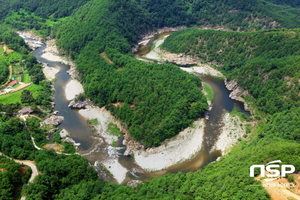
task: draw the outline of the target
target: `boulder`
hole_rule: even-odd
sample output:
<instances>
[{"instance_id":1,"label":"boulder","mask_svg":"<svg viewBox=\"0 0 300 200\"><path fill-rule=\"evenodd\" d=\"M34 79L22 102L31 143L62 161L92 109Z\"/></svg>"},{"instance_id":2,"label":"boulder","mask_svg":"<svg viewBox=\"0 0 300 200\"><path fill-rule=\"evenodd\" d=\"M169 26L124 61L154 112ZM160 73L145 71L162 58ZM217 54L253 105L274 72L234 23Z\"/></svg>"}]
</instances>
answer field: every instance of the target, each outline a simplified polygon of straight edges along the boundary
<instances>
[{"instance_id":1,"label":"boulder","mask_svg":"<svg viewBox=\"0 0 300 200\"><path fill-rule=\"evenodd\" d=\"M143 149L144 149L144 146L142 145L138 142L134 140L133 139L127 132L124 136L123 145L126 145L126 151L124 152L124 156L128 156L132 155L137 152L138 152Z\"/></svg>"},{"instance_id":2,"label":"boulder","mask_svg":"<svg viewBox=\"0 0 300 200\"><path fill-rule=\"evenodd\" d=\"M51 115L51 116L42 122L41 121L40 126L48 125L52 125L57 126L63 122L64 121L64 117L63 116L59 116Z\"/></svg>"},{"instance_id":3,"label":"boulder","mask_svg":"<svg viewBox=\"0 0 300 200\"><path fill-rule=\"evenodd\" d=\"M225 85L227 89L231 91L230 95L229 96L230 98L244 103L244 108L246 111L250 111L250 109L246 102L245 101L241 96L248 96L249 94L249 92L240 87L236 81L234 80L230 80L232 81L225 80Z\"/></svg>"},{"instance_id":4,"label":"boulder","mask_svg":"<svg viewBox=\"0 0 300 200\"><path fill-rule=\"evenodd\" d=\"M87 101L79 101L73 100L69 103L68 107L78 109L80 109L84 108L88 105Z\"/></svg>"},{"instance_id":5,"label":"boulder","mask_svg":"<svg viewBox=\"0 0 300 200\"><path fill-rule=\"evenodd\" d=\"M49 134L54 134L58 129L59 128L56 128L52 129L46 132Z\"/></svg>"}]
</instances>

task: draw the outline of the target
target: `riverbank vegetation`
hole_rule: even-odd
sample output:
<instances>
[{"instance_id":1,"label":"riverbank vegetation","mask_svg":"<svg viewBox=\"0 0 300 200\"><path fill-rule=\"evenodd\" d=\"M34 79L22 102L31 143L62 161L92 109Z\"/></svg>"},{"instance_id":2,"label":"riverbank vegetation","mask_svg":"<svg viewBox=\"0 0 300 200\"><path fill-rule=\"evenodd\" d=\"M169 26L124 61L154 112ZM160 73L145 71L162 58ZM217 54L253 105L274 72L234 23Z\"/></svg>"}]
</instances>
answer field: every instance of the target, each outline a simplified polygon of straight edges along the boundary
<instances>
[{"instance_id":1,"label":"riverbank vegetation","mask_svg":"<svg viewBox=\"0 0 300 200\"><path fill-rule=\"evenodd\" d=\"M205 95L208 101L212 102L214 98L214 94L213 89L208 85L210 84L204 83L203 84L203 88L205 92Z\"/></svg>"},{"instance_id":2,"label":"riverbank vegetation","mask_svg":"<svg viewBox=\"0 0 300 200\"><path fill-rule=\"evenodd\" d=\"M248 90L254 102L256 107L263 115L267 121L259 132L259 138L267 137L268 138L278 137L295 141L299 141L298 134L299 136L298 122L300 99L299 93L300 85L299 81L300 76L299 71L299 55L300 33L299 29L277 29L252 32L232 32L208 30L199 30L192 29L177 32L168 37L163 45L168 50L175 53L184 53L198 57L203 62L215 62L228 78L236 80L243 88Z\"/></svg>"},{"instance_id":3,"label":"riverbank vegetation","mask_svg":"<svg viewBox=\"0 0 300 200\"><path fill-rule=\"evenodd\" d=\"M270 199L263 187L250 187L259 183L249 176L249 167L254 164L265 164L274 160L282 160L284 164L291 164L296 167L296 171L300 171L299 154L299 110L298 105L299 101L298 62L299 30L278 30L247 33L212 31L202 31L188 30L173 34L168 38L180 38L172 44L179 45L177 49L188 54L196 55L208 62L215 62L223 66L223 70L229 78L235 79L254 96L256 105L268 121L258 121L259 126L250 141L244 140L227 155L197 172L169 174L139 185L135 191L127 186L99 181L96 173L84 158L76 155L60 155L48 150L38 151L33 146L28 129L35 133L34 137L38 142L45 139L45 131L38 128L39 120L28 119L26 125L12 114L19 109L20 104L1 105L1 111L6 113L1 115L0 132L0 151L14 158L35 160L41 173L34 183L25 187L24 192L28 198L35 199L177 199ZM140 62L132 57L131 48L138 40L138 36L148 31L166 26L191 25L213 27L220 26L234 30L255 30L264 28L285 27L290 28L299 27L299 9L289 1L281 2L273 0L265 1L232 1L214 0L209 2L197 0L182 1L124 0L61 1L57 3L31 0L32 1L6 1L0 9L0 19L17 14L8 12L24 9L27 16L31 12L44 19L71 16L63 21L52 26L51 35L59 39L58 45L77 62L82 81L85 85L86 96L100 106L106 105L111 112L128 125L129 132L136 139L147 145L158 145L163 140L174 135L187 126L207 108L206 100L198 88L201 84L198 78L188 74L169 64L159 65ZM23 58L34 83L39 83L43 79L40 67L32 55L28 54ZM21 41L13 32L8 32L0 39L7 44L12 41L11 48L17 51L27 50L19 45L14 45L14 40ZM100 54L104 52L113 63L108 63Z\"/></svg>"},{"instance_id":4,"label":"riverbank vegetation","mask_svg":"<svg viewBox=\"0 0 300 200\"><path fill-rule=\"evenodd\" d=\"M111 111L115 116L123 121L127 124L130 135L147 146L158 145L164 140L173 136L191 124L193 120L201 116L204 111L208 109L205 97L200 91L198 87L201 86L201 81L196 77L183 72L175 66L169 65L158 65L141 62L130 56L125 54L131 51L129 42L137 41L134 36L142 33L142 28L129 23L132 20L137 20L136 24L141 24L147 23L142 16L143 15L133 2L119 2L117 8L115 2L101 2L93 1L92 3L83 7L81 12L55 29L55 35L60 38L58 45L65 49L73 58L77 58L78 69L82 74L81 78L85 85L86 96L90 98L100 107L107 105L107 109ZM82 17L92 19L83 27L80 25L78 27L82 28L82 32L74 29L74 24L81 24L78 19ZM107 16L113 10L117 13L122 12L127 13L125 17L121 17L117 14L111 17L109 21L106 20L102 21L103 16ZM108 57L114 63L108 63L104 58L99 55L104 51ZM105 23L104 27L110 27L109 34L107 33L108 29L95 26L98 23ZM88 43L84 48L85 42L85 35L93 41ZM121 106L114 106L111 104L121 102ZM78 33L84 34L77 38ZM123 34L117 34L120 30ZM69 37L76 39L71 41ZM97 9L101 10L100 14Z\"/></svg>"},{"instance_id":5,"label":"riverbank vegetation","mask_svg":"<svg viewBox=\"0 0 300 200\"><path fill-rule=\"evenodd\" d=\"M168 37L163 45L167 50L176 53L183 53L195 56L205 62L211 62L218 63L219 67L229 79L236 80L242 88L247 89L255 99L257 105L260 110L266 113L273 114L282 111L292 109L300 105L300 98L299 93L300 85L298 81L300 74L297 66L299 66L299 44L300 33L299 29L277 29L252 32L232 32L208 30L200 30L191 29L177 32Z\"/></svg>"}]
</instances>

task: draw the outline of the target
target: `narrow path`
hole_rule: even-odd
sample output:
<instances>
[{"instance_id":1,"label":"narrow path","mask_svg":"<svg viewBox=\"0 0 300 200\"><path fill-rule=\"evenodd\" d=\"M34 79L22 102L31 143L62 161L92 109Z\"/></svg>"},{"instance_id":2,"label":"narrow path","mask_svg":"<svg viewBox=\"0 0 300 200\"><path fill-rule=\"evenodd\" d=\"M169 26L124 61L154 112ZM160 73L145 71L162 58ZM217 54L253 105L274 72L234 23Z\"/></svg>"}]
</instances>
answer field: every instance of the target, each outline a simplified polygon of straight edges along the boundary
<instances>
[{"instance_id":1,"label":"narrow path","mask_svg":"<svg viewBox=\"0 0 300 200\"><path fill-rule=\"evenodd\" d=\"M0 152L0 156L3 156L7 158L16 162L17 163L29 166L31 168L32 172L32 174L29 180L30 183L32 183L35 178L38 174L38 171L36 165L34 161L26 160L20 160L14 159Z\"/></svg>"},{"instance_id":2,"label":"narrow path","mask_svg":"<svg viewBox=\"0 0 300 200\"><path fill-rule=\"evenodd\" d=\"M33 138L31 134L31 139L34 147L38 150L43 150L43 149L38 147L35 142L34 138Z\"/></svg>"},{"instance_id":3,"label":"narrow path","mask_svg":"<svg viewBox=\"0 0 300 200\"><path fill-rule=\"evenodd\" d=\"M16 162L17 163L25 165L30 167L32 171L32 173L28 183L33 183L34 180L39 173L37 169L36 165L34 161L26 160L20 160L14 159L10 157L5 155L0 152L0 156L3 156ZM23 196L22 195L21 200L25 200L26 198L27 197Z\"/></svg>"},{"instance_id":4,"label":"narrow path","mask_svg":"<svg viewBox=\"0 0 300 200\"><path fill-rule=\"evenodd\" d=\"M33 183L33 179L34 180L37 175L38 177L38 171L36 165L34 161L24 160L16 160L14 159L15 162L21 164L26 165L30 167L32 171L32 174L29 180L29 183Z\"/></svg>"}]
</instances>

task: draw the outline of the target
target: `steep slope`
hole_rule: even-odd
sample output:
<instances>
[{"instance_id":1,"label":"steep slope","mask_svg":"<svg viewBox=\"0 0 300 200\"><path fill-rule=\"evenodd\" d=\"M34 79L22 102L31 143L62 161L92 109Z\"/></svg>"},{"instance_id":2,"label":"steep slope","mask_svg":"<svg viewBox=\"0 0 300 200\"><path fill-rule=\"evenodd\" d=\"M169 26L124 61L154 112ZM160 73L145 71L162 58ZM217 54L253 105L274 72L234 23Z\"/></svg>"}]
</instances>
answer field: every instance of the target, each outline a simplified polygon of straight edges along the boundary
<instances>
[{"instance_id":1,"label":"steep slope","mask_svg":"<svg viewBox=\"0 0 300 200\"><path fill-rule=\"evenodd\" d=\"M0 11L0 19L4 18L8 15L10 11L13 11L23 9L34 13L39 16L47 18L47 17L51 16L55 18L59 18L68 16L72 13L78 8L85 4L85 3L89 1L90 0L79 0L75 1L69 0L60 1L38 0L31 0L27 1L17 0L12 1L6 0L1 0L0 2L1 6Z\"/></svg>"},{"instance_id":2,"label":"steep slope","mask_svg":"<svg viewBox=\"0 0 300 200\"><path fill-rule=\"evenodd\" d=\"M163 45L167 50L176 53L185 53L197 57L204 62L214 62L227 74L228 78L236 80L243 88L249 90L250 94L256 99L256 103L263 112L273 114L277 112L291 109L300 105L300 97L298 93L300 88L299 80L300 76L299 70L300 54L299 48L300 46L300 32L298 29L286 30L276 30L253 32L231 32L208 30L209 31L191 29L174 33L169 37Z\"/></svg>"},{"instance_id":3,"label":"steep slope","mask_svg":"<svg viewBox=\"0 0 300 200\"><path fill-rule=\"evenodd\" d=\"M158 145L165 139L173 136L186 127L196 118L201 117L202 113L208 108L204 95L200 92L199 87L201 82L197 77L190 75L171 65L159 65L141 62L131 56L125 54L130 52L131 48L130 44L137 41L135 36L148 29L147 20L147 16L143 13L138 5L131 1L124 1L116 3L115 1L92 1L81 9L76 15L59 26L56 32L56 36L60 38L59 43L60 47L67 49L70 54L77 59L78 69L82 74L82 80L85 84L85 89L87 96L100 106L106 105L111 112L127 124L130 134L137 140L142 141L146 146ZM99 53L105 52L108 57L113 63L108 63ZM113 106L114 103L121 103L121 106Z\"/></svg>"},{"instance_id":4,"label":"steep slope","mask_svg":"<svg viewBox=\"0 0 300 200\"><path fill-rule=\"evenodd\" d=\"M149 145L157 144L166 137L170 137L186 126L206 108L202 94L197 89L201 82L193 76L185 74L172 65L164 65L146 64L135 60L130 53L132 45L137 42L138 35L152 29L164 26L189 25L200 25L225 26L235 30L252 30L276 26L291 27L299 26L298 9L257 0L253 1L214 0L209 2L200 0L172 1L140 1L92 0L79 9L69 18L54 29L53 36L58 37L60 47L76 60L88 96L101 106L106 105L114 114L127 123L132 134L138 139ZM99 181L97 176L82 157L57 155L49 151L31 152L30 139L25 130L14 130L17 123L12 120L1 124L1 131L5 132L1 148L15 156L30 156L39 162L38 166L43 173L37 178L37 182L28 186L24 191L30 199L183 199L269 199L268 193L261 187L252 187L251 184L258 184L249 175L249 167L254 164L261 164L280 159L287 164L293 164L298 172L300 170L299 155L299 144L290 140L298 140L299 108L289 102L282 102L289 108L276 112L284 107L274 104L277 109L270 110L274 107L261 104L268 113L276 113L267 117L268 123L261 122L252 141L243 140L237 148L219 161L211 164L202 170L191 173L169 174L141 185L134 190L127 186ZM200 58L225 64L228 75L233 78L237 77L242 82L243 78L239 77L239 72L246 78L248 67L243 67L246 62L253 70L245 85L251 80L253 85L249 85L249 89L255 97L255 77L260 82L265 74L269 75L270 87L265 84L261 87L271 90L276 84L276 96L279 91L280 105L285 93L278 89L286 83L280 72L287 76L297 72L297 49L293 50L293 43L297 44L298 31L293 30L290 35L286 33L273 34L268 32L250 34L232 33L232 46L224 46L221 40L226 36L213 31L216 39L209 45L208 50L216 46L234 57L229 57L224 53L220 58L216 52L204 52L206 57ZM266 69L256 68L254 59L258 59L259 66L266 65ZM113 63L108 63L100 54L104 52ZM8 10L18 8L18 1L12 1L17 6L3 7ZM199 41L191 36L190 48ZM296 79L287 87L298 87ZM265 100L275 102L272 93ZM271 60L272 66L267 62L261 63L264 58ZM113 107L114 102L122 103L120 107ZM279 82L273 83L270 79L275 77ZM269 43L258 40L263 36ZM288 62L290 67L282 65L281 62ZM18 147L18 151L9 151L13 147ZM293 100L295 92L287 98ZM259 91L258 99L265 94ZM266 45L260 46L255 40ZM250 46L243 44L252 41ZM0 12L5 17L7 12ZM280 23L270 23L276 20ZM22 148L25 142L27 148ZM52 10L47 15L53 14ZM274 50L269 53L269 48ZM279 40L280 46L276 45Z\"/></svg>"}]
</instances>

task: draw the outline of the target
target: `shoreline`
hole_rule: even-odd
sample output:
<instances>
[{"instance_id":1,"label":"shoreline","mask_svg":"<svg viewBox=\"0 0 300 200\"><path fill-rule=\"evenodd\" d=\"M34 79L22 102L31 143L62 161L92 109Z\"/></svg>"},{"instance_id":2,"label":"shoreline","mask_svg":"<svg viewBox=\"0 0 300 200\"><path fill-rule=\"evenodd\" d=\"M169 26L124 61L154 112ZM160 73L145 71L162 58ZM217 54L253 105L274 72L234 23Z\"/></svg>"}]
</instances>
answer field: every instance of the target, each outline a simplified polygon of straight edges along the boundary
<instances>
[{"instance_id":1,"label":"shoreline","mask_svg":"<svg viewBox=\"0 0 300 200\"><path fill-rule=\"evenodd\" d=\"M66 84L65 89L65 96L68 101L70 101L76 98L76 96L82 93L84 93L83 85L77 80L73 79L72 79Z\"/></svg>"},{"instance_id":2,"label":"shoreline","mask_svg":"<svg viewBox=\"0 0 300 200\"><path fill-rule=\"evenodd\" d=\"M164 170L164 169L182 162L191 158L198 152L201 150L202 146L204 133L205 123L205 119L199 119L193 123L192 127L189 127L182 131L177 135L172 138L168 139L162 143L159 147L151 148L144 150L132 150L135 158L135 163L145 171L153 171ZM100 108L88 105L86 109L82 109L78 111L85 119L89 120L93 119L97 119L99 124L94 126L97 131L97 136L102 137L109 146L113 141L117 141L119 137L110 135L107 131L107 123L121 124L110 114L111 113L104 108ZM116 158L107 158L107 161L103 162L105 166L119 183L121 183L121 180L127 176L123 176L129 171L120 165L120 163L116 163Z\"/></svg>"},{"instance_id":3,"label":"shoreline","mask_svg":"<svg viewBox=\"0 0 300 200\"><path fill-rule=\"evenodd\" d=\"M118 158L118 152L117 152L120 147L113 147L112 144L117 141L118 141L118 137L114 135L111 135L108 130L108 123L112 123L116 124L114 117L103 107L101 108L94 106L87 105L85 109L81 109L77 112L87 120L92 120L97 119L97 124L92 126L94 127L96 131L95 135L103 139L102 143L106 143L105 152L102 153L107 153L108 155L102 162L101 160L102 165L107 169L116 181L120 184L126 179L126 175L128 171L128 170L119 163ZM91 154L95 150L93 150L88 153L81 155L83 156L87 156Z\"/></svg>"},{"instance_id":4,"label":"shoreline","mask_svg":"<svg viewBox=\"0 0 300 200\"><path fill-rule=\"evenodd\" d=\"M220 134L215 144L212 148L211 152L214 151L219 150L222 152L222 156L223 156L229 153L232 147L246 134L246 130L243 122L241 122L241 121L237 115L231 115L231 114L227 112L223 114L222 119L224 125L223 126Z\"/></svg>"},{"instance_id":5,"label":"shoreline","mask_svg":"<svg viewBox=\"0 0 300 200\"><path fill-rule=\"evenodd\" d=\"M55 79L56 75L56 74L61 70L55 67L49 67L45 64L43 62L42 66L43 64L42 70L45 76L48 81L51 81Z\"/></svg>"},{"instance_id":6,"label":"shoreline","mask_svg":"<svg viewBox=\"0 0 300 200\"><path fill-rule=\"evenodd\" d=\"M158 147L153 148L149 148L145 150L140 150L134 154L135 162L145 170L150 171L154 171L163 170L169 167L182 162L191 158L198 152L201 150L203 140L205 124L204 119L199 119L193 123L192 127L189 127L182 131L177 135L165 141Z\"/></svg>"},{"instance_id":7,"label":"shoreline","mask_svg":"<svg viewBox=\"0 0 300 200\"><path fill-rule=\"evenodd\" d=\"M164 36L166 37L160 39L153 42L153 45L155 45L153 49L148 53L142 56L144 58L152 60L162 61L166 61L166 60L163 55L162 52L162 51L159 47L165 40L169 35ZM146 42L150 40L144 40L146 41L142 41L141 44L143 44L148 43Z\"/></svg>"}]
</instances>

